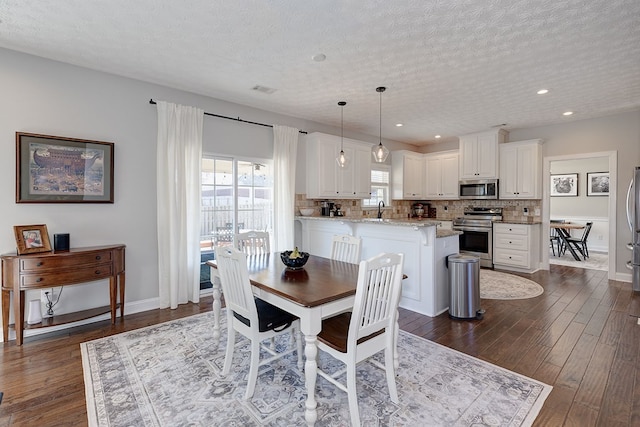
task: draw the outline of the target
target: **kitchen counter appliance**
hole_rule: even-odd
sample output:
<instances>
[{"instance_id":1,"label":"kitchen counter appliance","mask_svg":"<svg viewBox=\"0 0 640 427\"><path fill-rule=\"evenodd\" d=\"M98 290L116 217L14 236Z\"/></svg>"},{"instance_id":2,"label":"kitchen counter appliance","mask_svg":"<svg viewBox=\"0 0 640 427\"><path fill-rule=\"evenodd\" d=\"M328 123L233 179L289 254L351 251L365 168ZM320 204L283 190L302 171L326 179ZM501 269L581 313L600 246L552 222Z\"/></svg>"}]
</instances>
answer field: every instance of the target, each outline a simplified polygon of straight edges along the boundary
<instances>
[{"instance_id":1,"label":"kitchen counter appliance","mask_svg":"<svg viewBox=\"0 0 640 427\"><path fill-rule=\"evenodd\" d=\"M464 216L455 218L452 224L452 230L463 231L459 238L459 253L477 256L480 258L480 266L483 267L493 268L493 253L492 249L493 231L493 222L502 220L502 208L482 207L475 207L471 206L464 209Z\"/></svg>"}]
</instances>

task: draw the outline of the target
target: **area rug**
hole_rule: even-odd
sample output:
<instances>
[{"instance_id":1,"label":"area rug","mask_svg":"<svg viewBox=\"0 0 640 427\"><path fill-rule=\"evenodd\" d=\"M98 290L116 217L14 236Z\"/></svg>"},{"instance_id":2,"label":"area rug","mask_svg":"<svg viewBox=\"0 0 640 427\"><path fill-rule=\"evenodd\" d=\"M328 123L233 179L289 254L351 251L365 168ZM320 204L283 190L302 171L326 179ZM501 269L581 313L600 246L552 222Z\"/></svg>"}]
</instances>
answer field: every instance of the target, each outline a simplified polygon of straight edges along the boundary
<instances>
[{"instance_id":1,"label":"area rug","mask_svg":"<svg viewBox=\"0 0 640 427\"><path fill-rule=\"evenodd\" d=\"M490 299L507 300L532 298L540 295L545 291L540 285L528 279L516 275L504 273L486 269L480 269L480 297L484 299Z\"/></svg>"},{"instance_id":2,"label":"area rug","mask_svg":"<svg viewBox=\"0 0 640 427\"><path fill-rule=\"evenodd\" d=\"M205 313L87 342L81 344L89 426L281 426L304 425L304 403L306 396L303 374L297 370L295 353L261 368L253 398L243 401L249 364L249 341L239 336L231 372L225 379L220 373L223 366L226 328L224 323L220 345L216 347L211 337L213 313ZM398 347L400 365L397 371L398 405L389 401L384 371L366 361L358 365L358 396L362 426L530 426L551 390L550 386L405 332L400 331ZM349 426L347 395L319 376L316 387L319 426ZM319 365L331 369L340 368L339 363L320 352ZM287 334L275 342L278 347L289 345Z\"/></svg>"}]
</instances>

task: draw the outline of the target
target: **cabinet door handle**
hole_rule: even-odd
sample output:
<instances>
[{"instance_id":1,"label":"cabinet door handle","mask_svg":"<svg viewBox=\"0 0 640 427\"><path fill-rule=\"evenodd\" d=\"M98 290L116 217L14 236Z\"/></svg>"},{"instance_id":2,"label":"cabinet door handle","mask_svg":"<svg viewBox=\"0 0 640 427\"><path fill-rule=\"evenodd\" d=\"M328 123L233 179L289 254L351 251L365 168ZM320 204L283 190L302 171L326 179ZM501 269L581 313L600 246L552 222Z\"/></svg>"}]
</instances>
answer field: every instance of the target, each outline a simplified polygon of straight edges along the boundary
<instances>
[{"instance_id":1,"label":"cabinet door handle","mask_svg":"<svg viewBox=\"0 0 640 427\"><path fill-rule=\"evenodd\" d=\"M38 267L43 265L43 262L38 262L37 265Z\"/></svg>"},{"instance_id":2,"label":"cabinet door handle","mask_svg":"<svg viewBox=\"0 0 640 427\"><path fill-rule=\"evenodd\" d=\"M44 279L40 277L36 279L37 284L38 283L43 281Z\"/></svg>"},{"instance_id":3,"label":"cabinet door handle","mask_svg":"<svg viewBox=\"0 0 640 427\"><path fill-rule=\"evenodd\" d=\"M98 260L101 260L101 255L100 257L99 255L95 257L97 261Z\"/></svg>"},{"instance_id":4,"label":"cabinet door handle","mask_svg":"<svg viewBox=\"0 0 640 427\"><path fill-rule=\"evenodd\" d=\"M102 272L100 270L96 270L95 273L97 275L98 275Z\"/></svg>"}]
</instances>

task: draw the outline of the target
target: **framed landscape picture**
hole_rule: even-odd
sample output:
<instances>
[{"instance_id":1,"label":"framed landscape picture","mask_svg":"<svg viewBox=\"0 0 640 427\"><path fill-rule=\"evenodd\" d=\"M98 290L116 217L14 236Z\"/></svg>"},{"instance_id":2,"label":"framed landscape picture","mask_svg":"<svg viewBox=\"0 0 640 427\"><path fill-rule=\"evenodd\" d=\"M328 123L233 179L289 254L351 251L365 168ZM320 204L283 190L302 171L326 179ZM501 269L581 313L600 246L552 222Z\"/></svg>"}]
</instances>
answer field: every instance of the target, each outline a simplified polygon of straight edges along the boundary
<instances>
[{"instance_id":1,"label":"framed landscape picture","mask_svg":"<svg viewBox=\"0 0 640 427\"><path fill-rule=\"evenodd\" d=\"M17 132L16 137L16 203L113 203L114 199L113 183L114 157L114 143Z\"/></svg>"},{"instance_id":2,"label":"framed landscape picture","mask_svg":"<svg viewBox=\"0 0 640 427\"><path fill-rule=\"evenodd\" d=\"M578 175L576 172L571 174L561 174L551 175L550 186L551 184L550 196L557 197L562 196L567 197L574 196L578 196Z\"/></svg>"},{"instance_id":3,"label":"framed landscape picture","mask_svg":"<svg viewBox=\"0 0 640 427\"><path fill-rule=\"evenodd\" d=\"M587 173L587 196L609 196L609 172L596 172L594 173Z\"/></svg>"}]
</instances>

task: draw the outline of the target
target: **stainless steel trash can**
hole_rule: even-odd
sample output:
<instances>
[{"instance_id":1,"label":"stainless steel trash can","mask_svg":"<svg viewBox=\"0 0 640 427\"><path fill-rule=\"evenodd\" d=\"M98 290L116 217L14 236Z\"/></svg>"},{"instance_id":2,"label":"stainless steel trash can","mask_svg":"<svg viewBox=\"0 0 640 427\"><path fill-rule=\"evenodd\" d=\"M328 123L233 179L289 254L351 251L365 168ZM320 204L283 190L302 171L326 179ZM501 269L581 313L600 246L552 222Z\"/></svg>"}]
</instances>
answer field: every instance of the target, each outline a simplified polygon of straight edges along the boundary
<instances>
[{"instance_id":1,"label":"stainless steel trash can","mask_svg":"<svg viewBox=\"0 0 640 427\"><path fill-rule=\"evenodd\" d=\"M480 307L480 292L479 285L480 263L479 257L467 255L456 254L448 256L447 261L449 272L450 298L449 313L450 317L458 319L481 319L484 312Z\"/></svg>"}]
</instances>

